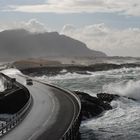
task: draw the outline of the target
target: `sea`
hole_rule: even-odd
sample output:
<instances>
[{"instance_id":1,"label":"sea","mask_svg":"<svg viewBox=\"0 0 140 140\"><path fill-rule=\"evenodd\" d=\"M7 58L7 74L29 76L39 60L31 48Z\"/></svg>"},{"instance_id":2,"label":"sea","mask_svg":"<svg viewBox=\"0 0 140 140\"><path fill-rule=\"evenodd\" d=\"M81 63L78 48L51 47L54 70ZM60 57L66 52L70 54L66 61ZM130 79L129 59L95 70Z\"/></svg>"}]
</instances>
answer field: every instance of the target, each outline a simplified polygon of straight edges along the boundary
<instances>
[{"instance_id":1,"label":"sea","mask_svg":"<svg viewBox=\"0 0 140 140\"><path fill-rule=\"evenodd\" d=\"M99 117L93 118L82 122L81 126L80 127L81 139L84 140L140 140L140 68L124 68L120 69L106 71L88 72L87 73L89 74L83 75L85 74L70 73L65 70L62 71L61 74L54 76L47 76L47 73L45 73L41 76L35 78L45 81L49 83L57 85L70 90L77 90L85 92L91 95L92 96L96 96L97 93L104 92L112 94L116 94L121 96L119 99L111 102L112 110L106 111ZM130 97L136 99L136 100L129 99L124 97L123 96Z\"/></svg>"},{"instance_id":2,"label":"sea","mask_svg":"<svg viewBox=\"0 0 140 140\"><path fill-rule=\"evenodd\" d=\"M112 94L116 94L121 96L120 98L111 102L111 107L112 105L113 109L108 111L103 112L103 114L99 116L82 122L80 127L81 139L84 140L140 140L140 67L135 67L137 68L124 68L112 70L104 71L88 72L87 70L86 74L79 74L75 72L73 73L67 72L67 70L62 70L60 74L53 76L48 76L47 72L45 72L41 75L34 75L34 78L56 85L60 86L66 89L72 90L76 90L88 93L92 96L96 96L97 93L104 92ZM132 98L137 100L135 100L129 99L125 97L130 97Z\"/></svg>"}]
</instances>

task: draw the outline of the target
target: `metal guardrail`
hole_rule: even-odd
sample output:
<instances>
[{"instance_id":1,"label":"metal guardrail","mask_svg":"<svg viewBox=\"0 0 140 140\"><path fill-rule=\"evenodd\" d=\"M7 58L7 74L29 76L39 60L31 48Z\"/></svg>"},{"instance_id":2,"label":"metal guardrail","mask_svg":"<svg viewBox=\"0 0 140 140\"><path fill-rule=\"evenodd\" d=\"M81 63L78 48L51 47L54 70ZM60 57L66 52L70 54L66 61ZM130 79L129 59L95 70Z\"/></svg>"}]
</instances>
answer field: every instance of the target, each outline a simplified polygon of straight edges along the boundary
<instances>
[{"instance_id":1,"label":"metal guardrail","mask_svg":"<svg viewBox=\"0 0 140 140\"><path fill-rule=\"evenodd\" d=\"M79 115L74 121L73 123L62 137L60 140L75 140L79 139L80 135L79 133L79 129L81 122L81 116Z\"/></svg>"},{"instance_id":2,"label":"metal guardrail","mask_svg":"<svg viewBox=\"0 0 140 140\"><path fill-rule=\"evenodd\" d=\"M2 123L0 127L0 137L1 137L10 131L22 121L26 116L29 111L31 106L33 102L32 96L31 96L29 92L28 92L29 96L28 102L23 106L24 107L20 109L17 113L7 120L5 121L7 122ZM16 82L16 84L20 87L19 90L22 88L25 92L28 91L23 85L19 84L21 83ZM6 76L6 78L11 79L10 77Z\"/></svg>"},{"instance_id":3,"label":"metal guardrail","mask_svg":"<svg viewBox=\"0 0 140 140\"><path fill-rule=\"evenodd\" d=\"M8 131L12 131L10 130L15 127L17 125L24 119L26 115L29 110L28 109L30 108L32 100L32 98L31 96L29 100L26 104L20 111L10 118L8 118L10 119L5 122L7 123L2 123L0 129L0 137L7 133Z\"/></svg>"},{"instance_id":4,"label":"metal guardrail","mask_svg":"<svg viewBox=\"0 0 140 140\"><path fill-rule=\"evenodd\" d=\"M76 116L74 116L71 124L60 139L61 140L78 140L80 136L79 133L79 129L81 122L81 102L78 96L74 93L68 90L62 88L55 85L49 84L42 81L39 81L35 79L33 80L47 85L58 89L65 92L69 93L69 95L70 95L75 99L77 104L78 110L77 114L74 115ZM28 78L28 76L26 76L20 75L20 76Z\"/></svg>"},{"instance_id":5,"label":"metal guardrail","mask_svg":"<svg viewBox=\"0 0 140 140\"><path fill-rule=\"evenodd\" d=\"M68 93L72 96L74 97L74 98L77 102L78 111L77 114L76 113L73 119L72 123L66 131L60 140L75 140L79 139L80 135L79 133L79 129L81 122L81 102L78 96L74 93L68 90L61 88L60 87L51 85L52 86Z\"/></svg>"},{"instance_id":6,"label":"metal guardrail","mask_svg":"<svg viewBox=\"0 0 140 140\"><path fill-rule=\"evenodd\" d=\"M78 140L80 136L79 133L79 129L81 122L81 102L78 96L74 93L66 89L64 89L55 85L49 84L44 82L38 81L39 82L50 86L56 88L60 90L68 93L76 100L78 109L78 113L74 116L71 124L65 132L64 135L59 139L62 140ZM37 81L36 79L35 81Z\"/></svg>"}]
</instances>

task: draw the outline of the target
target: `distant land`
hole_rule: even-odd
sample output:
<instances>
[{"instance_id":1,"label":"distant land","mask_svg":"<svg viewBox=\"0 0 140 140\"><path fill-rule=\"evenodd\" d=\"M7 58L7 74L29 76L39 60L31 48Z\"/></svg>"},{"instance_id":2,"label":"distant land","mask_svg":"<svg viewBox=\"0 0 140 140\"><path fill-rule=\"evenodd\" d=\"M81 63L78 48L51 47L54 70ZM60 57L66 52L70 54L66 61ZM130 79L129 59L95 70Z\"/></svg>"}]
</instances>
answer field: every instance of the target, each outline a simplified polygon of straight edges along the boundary
<instances>
[{"instance_id":1,"label":"distant land","mask_svg":"<svg viewBox=\"0 0 140 140\"><path fill-rule=\"evenodd\" d=\"M102 52L89 49L85 44L77 40L71 38L64 35L61 35L56 32L35 33L31 33L27 31L22 29L17 29L19 30L7 30L0 32L0 59L5 59L9 60L13 59L14 60L18 59L33 58L40 58L45 57L43 58L50 57L107 57L107 55L106 54Z\"/></svg>"}]
</instances>

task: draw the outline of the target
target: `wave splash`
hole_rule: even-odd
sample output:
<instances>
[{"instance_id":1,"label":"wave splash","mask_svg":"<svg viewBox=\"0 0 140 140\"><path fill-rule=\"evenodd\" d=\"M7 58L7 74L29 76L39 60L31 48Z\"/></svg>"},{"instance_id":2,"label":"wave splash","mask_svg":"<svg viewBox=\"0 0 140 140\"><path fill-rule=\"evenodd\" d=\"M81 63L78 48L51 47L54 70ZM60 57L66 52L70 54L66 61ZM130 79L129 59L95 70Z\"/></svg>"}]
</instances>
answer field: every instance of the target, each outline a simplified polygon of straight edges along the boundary
<instances>
[{"instance_id":1,"label":"wave splash","mask_svg":"<svg viewBox=\"0 0 140 140\"><path fill-rule=\"evenodd\" d=\"M13 69L7 69L0 71L2 73L9 76L11 75L15 75L20 74L21 76L22 73L17 69L15 69L11 68ZM7 87L5 85L5 80L1 75L0 78L0 92L3 92Z\"/></svg>"},{"instance_id":2,"label":"wave splash","mask_svg":"<svg viewBox=\"0 0 140 140\"><path fill-rule=\"evenodd\" d=\"M47 76L46 72L44 75L39 77L34 77L40 80L45 80L46 82L55 83L61 86L71 89L79 89L82 91L86 89L89 92L93 95L93 93L97 93L98 91L107 92L113 94L117 94L121 96L125 96L140 100L140 68L122 68L124 69L111 70L107 71L89 72L90 75L87 75L75 73L70 73L64 70L59 75L53 76ZM117 139L115 140L125 139L129 140L130 139L140 139L140 135L139 131L140 129L140 110L140 102L137 102L123 97L118 100L110 102L113 108L113 109L104 113L101 117L97 118L93 118L93 119L83 123L81 127L82 139L83 140L92 140L93 138L102 140ZM9 69L3 71L4 74L11 75L18 74L22 74L19 70L15 69ZM86 137L85 134L85 130L86 132Z\"/></svg>"},{"instance_id":3,"label":"wave splash","mask_svg":"<svg viewBox=\"0 0 140 140\"><path fill-rule=\"evenodd\" d=\"M121 96L125 96L136 99L136 100L140 100L140 68L123 68L121 69L105 71L91 72L90 71L90 75L85 75L74 73L68 73L68 72L62 75L58 75L51 77L47 76L44 72L44 76L38 78L52 82L70 89L78 89L82 91L86 90L85 89L93 95L93 93L104 92L106 92L112 94L117 94ZM125 139L129 140L134 139L140 139L140 132L139 134L140 126L140 110L140 102L139 102L122 97L117 100L111 102L113 109L109 111L103 113L103 115L98 118L94 118L83 123L80 128L80 131L82 135L82 140L90 140L94 139L107 140L114 139L116 140Z\"/></svg>"},{"instance_id":4,"label":"wave splash","mask_svg":"<svg viewBox=\"0 0 140 140\"><path fill-rule=\"evenodd\" d=\"M5 89L4 82L3 78L0 77L0 92L3 92Z\"/></svg>"},{"instance_id":5,"label":"wave splash","mask_svg":"<svg viewBox=\"0 0 140 140\"><path fill-rule=\"evenodd\" d=\"M18 74L23 75L18 69L10 68L11 69L7 69L0 71L0 72L6 75L17 75Z\"/></svg>"},{"instance_id":6,"label":"wave splash","mask_svg":"<svg viewBox=\"0 0 140 140\"><path fill-rule=\"evenodd\" d=\"M136 100L140 100L140 80L136 81L130 80L129 81L125 82L127 81L123 81L116 83L111 83L107 85L104 85L103 87L103 91L106 92L113 94L117 94L121 96L125 96L136 99Z\"/></svg>"}]
</instances>

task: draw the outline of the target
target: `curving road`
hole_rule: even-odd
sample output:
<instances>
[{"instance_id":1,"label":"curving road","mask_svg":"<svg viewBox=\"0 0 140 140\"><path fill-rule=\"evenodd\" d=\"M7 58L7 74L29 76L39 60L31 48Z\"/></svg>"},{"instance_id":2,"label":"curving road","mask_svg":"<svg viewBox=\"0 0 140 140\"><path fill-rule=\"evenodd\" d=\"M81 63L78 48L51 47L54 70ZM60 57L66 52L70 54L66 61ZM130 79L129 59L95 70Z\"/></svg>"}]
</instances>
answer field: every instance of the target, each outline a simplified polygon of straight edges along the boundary
<instances>
[{"instance_id":1,"label":"curving road","mask_svg":"<svg viewBox=\"0 0 140 140\"><path fill-rule=\"evenodd\" d=\"M33 105L29 113L23 121L16 127L2 138L2 140L53 140L59 140L66 131L70 126L78 113L79 109L76 98L71 94L58 88L53 87L42 83L37 81L33 81L33 85L32 86L28 86L25 84L26 78L23 77L18 75L13 75L15 76L10 76L17 79L17 81L26 86L30 92L33 98Z\"/></svg>"}]
</instances>

